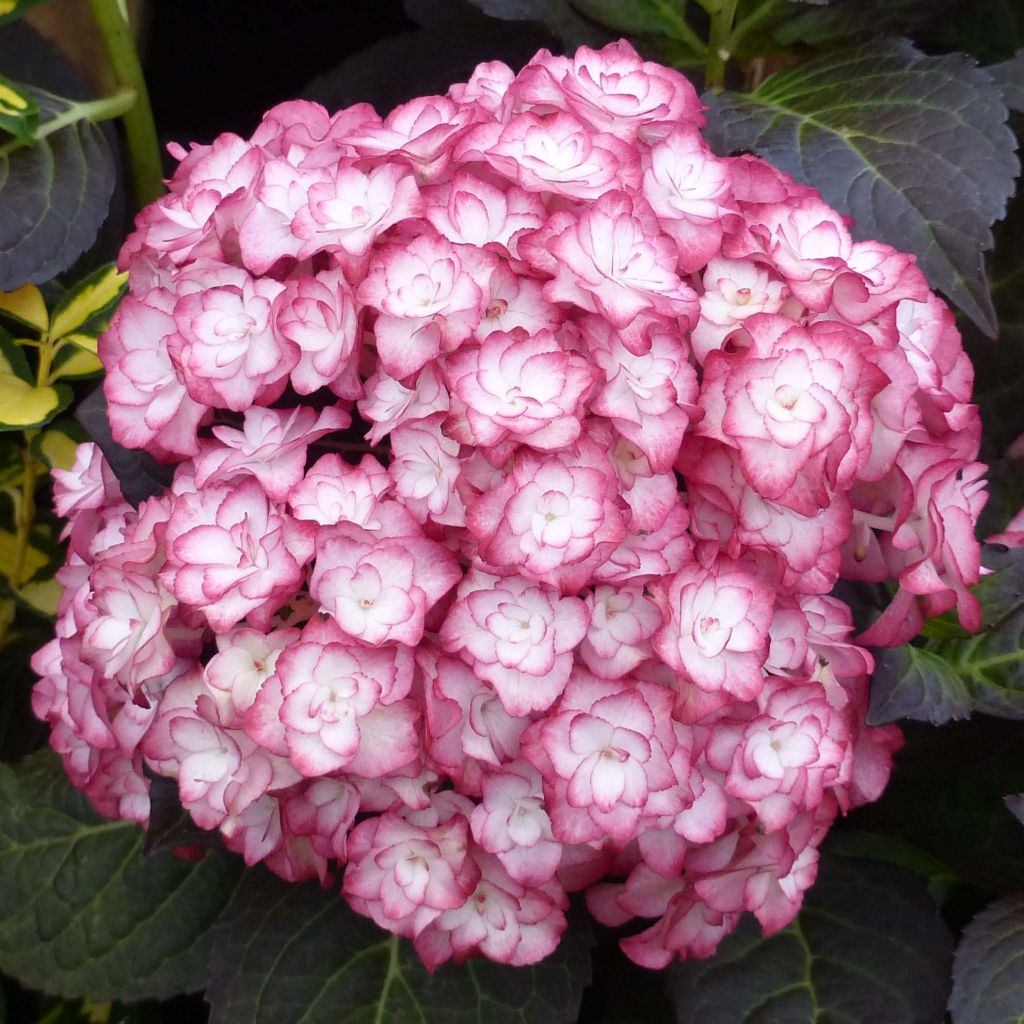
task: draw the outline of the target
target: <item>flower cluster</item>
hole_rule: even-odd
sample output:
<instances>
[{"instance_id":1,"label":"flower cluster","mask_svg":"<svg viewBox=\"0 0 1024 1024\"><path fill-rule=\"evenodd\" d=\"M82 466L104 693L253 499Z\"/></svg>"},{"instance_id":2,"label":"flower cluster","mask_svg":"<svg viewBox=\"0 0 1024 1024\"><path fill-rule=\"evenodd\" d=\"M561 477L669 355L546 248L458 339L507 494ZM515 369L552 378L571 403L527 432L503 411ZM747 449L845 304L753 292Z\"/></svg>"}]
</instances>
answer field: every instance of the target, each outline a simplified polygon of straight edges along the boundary
<instances>
[{"instance_id":1,"label":"flower cluster","mask_svg":"<svg viewBox=\"0 0 1024 1024\"><path fill-rule=\"evenodd\" d=\"M567 893L585 889L592 914L608 924L647 919L622 945L641 965L709 955L747 910L771 931L790 921L815 875L818 845L837 814L880 795L900 733L864 723L872 645L903 643L927 616L955 607L967 628L978 624L976 519L984 500L971 372L950 314L907 254L858 240L817 194L751 156L717 159L701 139L702 109L689 82L619 44L562 58L542 51L517 75L501 63L482 64L468 82L379 115L364 104L331 115L310 102L271 109L250 140L228 135L185 152L165 197L144 211L121 256L131 287L100 346L114 438L177 465L170 489L132 508L94 446L82 445L74 470L54 475L70 543L56 638L36 655L35 705L72 777L105 815L146 821L150 773L174 779L195 823L289 879L338 877L352 907L414 943L427 965L478 954L516 965L549 955L564 929ZM849 608L831 592L839 579L891 584L896 597L858 644Z\"/></svg>"}]
</instances>

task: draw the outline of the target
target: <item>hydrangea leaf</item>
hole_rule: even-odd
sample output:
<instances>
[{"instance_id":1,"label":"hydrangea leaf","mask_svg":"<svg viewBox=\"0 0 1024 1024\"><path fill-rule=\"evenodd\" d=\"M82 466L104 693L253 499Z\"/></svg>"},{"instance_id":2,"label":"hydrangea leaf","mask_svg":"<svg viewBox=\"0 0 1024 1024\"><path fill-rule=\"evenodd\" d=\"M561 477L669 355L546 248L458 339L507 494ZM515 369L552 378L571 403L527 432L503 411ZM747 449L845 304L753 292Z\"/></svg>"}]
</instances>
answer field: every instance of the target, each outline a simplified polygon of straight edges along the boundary
<instances>
[{"instance_id":1,"label":"hydrangea leaf","mask_svg":"<svg viewBox=\"0 0 1024 1024\"><path fill-rule=\"evenodd\" d=\"M1024 50L1019 50L1012 59L990 66L985 69L1001 89L1006 103L1010 109L1024 112Z\"/></svg>"},{"instance_id":2,"label":"hydrangea leaf","mask_svg":"<svg viewBox=\"0 0 1024 1024\"><path fill-rule=\"evenodd\" d=\"M964 681L973 710L999 717L1018 719L1024 718L1024 610L1016 610L994 629L965 639L933 641L930 648Z\"/></svg>"},{"instance_id":3,"label":"hydrangea leaf","mask_svg":"<svg viewBox=\"0 0 1024 1024\"><path fill-rule=\"evenodd\" d=\"M917 0L859 0L855 3L847 2L834 2L827 4L811 4L796 0L803 8L787 10L787 17L772 28L771 34L776 43L786 48L802 45L817 49L833 46L843 46L869 38L876 39L895 36L917 36L936 16L935 5L923 5Z\"/></svg>"},{"instance_id":4,"label":"hydrangea leaf","mask_svg":"<svg viewBox=\"0 0 1024 1024\"><path fill-rule=\"evenodd\" d=\"M991 78L964 55L925 56L904 40L871 43L800 64L771 76L752 94L707 95L711 143L719 153L751 150L804 183L817 187L830 205L853 217L855 237L880 239L915 254L932 283L988 334L995 335L996 319L987 285L983 253L994 244L990 225L1003 216L1019 167L1002 94Z\"/></svg>"},{"instance_id":5,"label":"hydrangea leaf","mask_svg":"<svg viewBox=\"0 0 1024 1024\"><path fill-rule=\"evenodd\" d=\"M14 290L24 284L47 281L68 267L92 242L107 213L115 179L114 163L106 140L100 128L79 113L84 106L40 90L31 90L40 107L40 138L30 147L12 139L0 145L0 290Z\"/></svg>"},{"instance_id":6,"label":"hydrangea leaf","mask_svg":"<svg viewBox=\"0 0 1024 1024\"><path fill-rule=\"evenodd\" d=\"M1024 549L1007 549L1000 545L983 545L982 564L991 571L973 589L981 606L981 628L974 637L961 628L953 611L928 622L924 634L933 638L928 648L905 645L899 648L876 651L868 721L876 725L907 719L932 722L933 726L969 716L973 709L1015 718L1024 713L1024 654L1016 658L1013 620L1024 610Z\"/></svg>"},{"instance_id":7,"label":"hydrangea leaf","mask_svg":"<svg viewBox=\"0 0 1024 1024\"><path fill-rule=\"evenodd\" d=\"M982 613L982 631L997 628L1015 612L1024 607L1024 548L1008 548L995 544L983 544L982 549L981 563L989 571L972 590L980 602Z\"/></svg>"},{"instance_id":8,"label":"hydrangea leaf","mask_svg":"<svg viewBox=\"0 0 1024 1024\"><path fill-rule=\"evenodd\" d=\"M1007 217L995 228L996 245L990 265L991 290L999 321L999 342L995 346L968 325L964 333L964 344L975 370L973 399L979 406L984 427L982 459L991 464L1024 430L1024 404L1019 400L1024 388L1024 196L1019 192L1010 202ZM1007 466L1004 473L995 468L990 475L997 487L1004 487L1020 475ZM1007 522L1005 517L993 525L1000 530ZM989 515L996 510L996 502L990 501Z\"/></svg>"},{"instance_id":9,"label":"hydrangea leaf","mask_svg":"<svg viewBox=\"0 0 1024 1024\"><path fill-rule=\"evenodd\" d=\"M1018 894L995 901L975 916L965 929L956 951L953 969L953 986L949 1001L949 1010L954 1024L1018 1024L1024 1017L1024 895Z\"/></svg>"},{"instance_id":10,"label":"hydrangea leaf","mask_svg":"<svg viewBox=\"0 0 1024 1024\"><path fill-rule=\"evenodd\" d=\"M572 50L581 45L599 47L612 40L612 32L591 18L584 5L567 0L468 0L471 4L490 17L507 21L530 21L543 24L563 43L567 50ZM664 0L628 0L623 4L610 0L594 0L594 6L611 12L621 7L634 8L638 7L669 6Z\"/></svg>"},{"instance_id":11,"label":"hydrangea leaf","mask_svg":"<svg viewBox=\"0 0 1024 1024\"><path fill-rule=\"evenodd\" d=\"M909 644L901 647L876 652L876 662L872 682L868 720L870 724L879 725L906 718L929 722L939 726L952 719L966 718L970 713L971 703L967 686L957 671L936 654Z\"/></svg>"},{"instance_id":12,"label":"hydrangea leaf","mask_svg":"<svg viewBox=\"0 0 1024 1024\"><path fill-rule=\"evenodd\" d=\"M114 264L106 264L79 281L62 296L52 311L50 333L51 338L58 339L81 331L87 323L110 312L125 292L127 285L127 274L118 271Z\"/></svg>"},{"instance_id":13,"label":"hydrangea leaf","mask_svg":"<svg viewBox=\"0 0 1024 1024\"><path fill-rule=\"evenodd\" d=\"M203 987L212 941L211 927L229 901L241 872L241 861L225 853L209 855L195 863L166 854L142 857L143 830L127 822L101 820L84 797L69 785L56 758L49 751L28 758L16 768L0 767L0 969L23 984L51 994L127 1000L162 997Z\"/></svg>"},{"instance_id":14,"label":"hydrangea leaf","mask_svg":"<svg viewBox=\"0 0 1024 1024\"><path fill-rule=\"evenodd\" d=\"M29 143L33 142L39 119L39 105L35 98L23 87L0 74L0 129L13 135L22 142Z\"/></svg>"},{"instance_id":15,"label":"hydrangea leaf","mask_svg":"<svg viewBox=\"0 0 1024 1024\"><path fill-rule=\"evenodd\" d=\"M475 958L461 965L447 964L430 974L407 941L382 932L373 922L352 912L338 895L327 893L315 884L291 885L258 869L247 872L234 904L217 935L207 998L212 1007L211 1024L370 1024L413 1020L422 1024L559 1024L575 1020L590 971L590 939L586 928L570 926L556 952L535 967L514 968Z\"/></svg>"},{"instance_id":16,"label":"hydrangea leaf","mask_svg":"<svg viewBox=\"0 0 1024 1024\"><path fill-rule=\"evenodd\" d=\"M174 468L162 465L146 452L124 448L113 440L107 415L107 407L102 388L98 387L78 404L74 414L76 419L99 446L118 479L122 492L127 500L137 506L142 501L149 497L161 493L170 482Z\"/></svg>"},{"instance_id":17,"label":"hydrangea leaf","mask_svg":"<svg viewBox=\"0 0 1024 1024\"><path fill-rule=\"evenodd\" d=\"M818 877L793 925L767 938L752 917L746 919L709 960L676 964L669 972L669 993L675 1003L679 1024L742 1020L747 1024L811 1024L823 1021L845 1022L883 1020L890 1024L932 1024L942 1018L948 987L953 938L926 894L924 882L911 872L889 865L825 856Z\"/></svg>"}]
</instances>

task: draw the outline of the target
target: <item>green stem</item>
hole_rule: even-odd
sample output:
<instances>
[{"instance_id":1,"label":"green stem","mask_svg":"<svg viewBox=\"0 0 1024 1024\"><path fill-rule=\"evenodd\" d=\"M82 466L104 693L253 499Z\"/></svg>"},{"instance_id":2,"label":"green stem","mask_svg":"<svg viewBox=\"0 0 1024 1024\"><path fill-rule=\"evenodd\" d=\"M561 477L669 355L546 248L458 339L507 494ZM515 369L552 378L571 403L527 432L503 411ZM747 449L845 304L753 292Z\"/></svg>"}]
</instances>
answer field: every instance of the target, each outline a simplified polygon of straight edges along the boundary
<instances>
[{"instance_id":1,"label":"green stem","mask_svg":"<svg viewBox=\"0 0 1024 1024\"><path fill-rule=\"evenodd\" d=\"M120 86L134 90L136 102L124 115L125 134L131 163L134 192L137 205L141 207L158 198L164 192L160 150L146 83L130 27L119 0L89 0L93 16L102 36L116 82Z\"/></svg>"},{"instance_id":2,"label":"green stem","mask_svg":"<svg viewBox=\"0 0 1024 1024\"><path fill-rule=\"evenodd\" d=\"M25 431L26 445L23 451L24 469L22 479L22 489L17 518L14 559L9 574L9 580L12 587L17 590L25 583L24 574L31 532L35 519L36 509L35 494L41 467L30 451L30 443L38 431Z\"/></svg>"},{"instance_id":3,"label":"green stem","mask_svg":"<svg viewBox=\"0 0 1024 1024\"><path fill-rule=\"evenodd\" d=\"M32 144L66 127L84 120L98 122L119 117L132 108L136 100L135 91L129 88L123 88L110 96L92 101L72 102L63 110L51 119L40 124L33 137ZM30 144L14 138L0 146L0 158L6 157L18 149Z\"/></svg>"},{"instance_id":4,"label":"green stem","mask_svg":"<svg viewBox=\"0 0 1024 1024\"><path fill-rule=\"evenodd\" d=\"M707 54L706 77L706 86L713 92L721 92L724 87L726 65L732 54L730 47L730 38L733 28L738 0L721 0L711 12L711 22L709 44Z\"/></svg>"}]
</instances>

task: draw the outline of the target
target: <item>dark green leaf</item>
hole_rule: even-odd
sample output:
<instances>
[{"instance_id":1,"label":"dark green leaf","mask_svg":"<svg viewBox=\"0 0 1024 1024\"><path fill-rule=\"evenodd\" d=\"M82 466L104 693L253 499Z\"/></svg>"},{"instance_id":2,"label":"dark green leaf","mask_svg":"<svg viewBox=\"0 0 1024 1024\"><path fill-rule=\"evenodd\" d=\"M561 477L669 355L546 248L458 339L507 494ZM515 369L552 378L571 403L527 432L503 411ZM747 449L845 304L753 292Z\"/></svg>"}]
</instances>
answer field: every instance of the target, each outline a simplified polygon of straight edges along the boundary
<instances>
[{"instance_id":1,"label":"dark green leaf","mask_svg":"<svg viewBox=\"0 0 1024 1024\"><path fill-rule=\"evenodd\" d=\"M823 855L818 881L808 894L794 924L766 939L753 919L747 917L710 960L678 964L669 970L669 991L676 1003L678 1024L722 1024L741 1021L745 1024L859 1024L874 1021L890 1024L934 1024L941 1019L948 990L953 938L926 895L923 881L907 871L887 865Z\"/></svg>"},{"instance_id":2,"label":"dark green leaf","mask_svg":"<svg viewBox=\"0 0 1024 1024\"><path fill-rule=\"evenodd\" d=\"M968 326L964 333L964 344L975 370L974 399L979 406L984 427L983 457L987 463L1002 456L1005 450L1024 430L1024 403L1019 399L1024 390L1024 192L1019 191L1010 204L1007 216L995 229L996 245L990 265L991 286L1000 326L998 344L993 345ZM1021 477L1020 468L1006 464L999 473L994 472L997 496L1007 489L1013 479ZM1021 506L1018 500L1014 509L1006 509L995 524L997 529L1004 527L1010 515ZM987 519L996 513L1000 503L989 501L992 509L986 508ZM1013 115L1012 122L1021 122L1018 132L1024 125L1024 117Z\"/></svg>"},{"instance_id":3,"label":"dark green leaf","mask_svg":"<svg viewBox=\"0 0 1024 1024\"><path fill-rule=\"evenodd\" d=\"M1014 110L1024 112L1024 49L1009 60L995 65L990 65L985 69L996 82L1002 91L1007 106Z\"/></svg>"},{"instance_id":4,"label":"dark green leaf","mask_svg":"<svg viewBox=\"0 0 1024 1024\"><path fill-rule=\"evenodd\" d=\"M952 613L928 621L924 633L931 639L926 649L910 645L876 652L868 720L874 726L906 718L940 725L952 719L965 718L974 710L1005 717L1024 717L1024 652L1016 650L1024 627L1024 549L1012 549L999 545L983 545L982 562L990 571L973 590L981 604L982 622L977 635L966 634Z\"/></svg>"},{"instance_id":5,"label":"dark green leaf","mask_svg":"<svg viewBox=\"0 0 1024 1024\"><path fill-rule=\"evenodd\" d=\"M406 9L410 18L424 27L390 36L347 58L335 68L315 79L303 92L303 98L314 100L333 110L357 102L371 102L380 110L387 110L416 96L445 92L452 81L466 80L480 62L499 58L513 67L521 67L542 47L555 48L558 40L539 22L512 23L489 18L475 8L461 3L439 3L435 0L406 0Z\"/></svg>"},{"instance_id":6,"label":"dark green leaf","mask_svg":"<svg viewBox=\"0 0 1024 1024\"><path fill-rule=\"evenodd\" d=\"M126 822L102 820L68 783L56 758L48 751L29 758L15 769L0 766L0 969L26 985L49 993L105 999L162 998L179 991L193 991L203 986L212 942L212 927L230 899L241 872L241 861L226 853L210 854L198 862L187 862L168 854L142 857L143 830Z\"/></svg>"},{"instance_id":7,"label":"dark green leaf","mask_svg":"<svg viewBox=\"0 0 1024 1024\"><path fill-rule=\"evenodd\" d=\"M888 864L908 870L920 876L927 881L929 894L935 904L941 904L941 891L956 879L947 865L924 850L896 836L848 828L845 824L832 830L827 837L826 848L830 854L850 858L864 859Z\"/></svg>"},{"instance_id":8,"label":"dark green leaf","mask_svg":"<svg viewBox=\"0 0 1024 1024\"><path fill-rule=\"evenodd\" d=\"M1024 7L1019 0L971 0L970 4L957 0L936 0L924 5L918 4L926 9L934 4L940 8L941 16L934 19L926 38L929 49L937 51L964 51L986 63L991 63L1012 57L1015 51L1024 46Z\"/></svg>"},{"instance_id":9,"label":"dark green leaf","mask_svg":"<svg viewBox=\"0 0 1024 1024\"><path fill-rule=\"evenodd\" d=\"M1002 545L983 544L981 558L983 566L991 571L972 589L980 602L982 613L982 630L994 629L1024 604L1024 548L1007 548Z\"/></svg>"},{"instance_id":10,"label":"dark green leaf","mask_svg":"<svg viewBox=\"0 0 1024 1024\"><path fill-rule=\"evenodd\" d=\"M992 247L991 224L1003 215L1018 170L1014 136L1005 123L1008 111L993 80L963 55L925 56L904 40L868 44L804 63L771 76L751 95L708 95L710 139L719 153L750 149L798 179L819 189L828 203L854 218L856 237L880 239L915 254L933 286L939 288L988 334L995 334L996 320L986 281L983 251Z\"/></svg>"},{"instance_id":11,"label":"dark green leaf","mask_svg":"<svg viewBox=\"0 0 1024 1024\"><path fill-rule=\"evenodd\" d=\"M186 846L219 849L223 849L223 843L219 832L200 829L182 808L176 781L144 770L150 783L150 819L146 829L144 851L148 856Z\"/></svg>"},{"instance_id":12,"label":"dark green leaf","mask_svg":"<svg viewBox=\"0 0 1024 1024\"><path fill-rule=\"evenodd\" d=\"M775 41L787 48L802 45L814 47L844 46L870 38L877 39L896 36L920 38L932 22L946 17L947 9L959 0L931 0L926 5L917 0L835 0L826 6L813 4L809 10L793 12L780 24L774 28L772 34Z\"/></svg>"},{"instance_id":13,"label":"dark green leaf","mask_svg":"<svg viewBox=\"0 0 1024 1024\"><path fill-rule=\"evenodd\" d=\"M27 282L42 283L66 269L92 242L106 216L114 184L114 164L102 130L85 118L54 131L31 146L0 144L0 291L12 291ZM46 92L33 91L40 108L41 126L68 112L74 104Z\"/></svg>"},{"instance_id":14,"label":"dark green leaf","mask_svg":"<svg viewBox=\"0 0 1024 1024\"><path fill-rule=\"evenodd\" d=\"M989 571L972 589L981 606L981 624L977 633L997 628L1015 612L1024 606L1024 548L1009 548L1002 544L983 543L981 549L982 566ZM955 612L951 611L928 621L923 634L931 638L943 639L966 638L972 635L960 626ZM998 522L997 530L1007 524L1009 515ZM1022 502L1018 499L1012 512L1018 511Z\"/></svg>"},{"instance_id":15,"label":"dark green leaf","mask_svg":"<svg viewBox=\"0 0 1024 1024\"><path fill-rule=\"evenodd\" d=\"M39 104L28 90L0 74L0 129L8 132L23 142L31 143L34 138L39 118Z\"/></svg>"},{"instance_id":16,"label":"dark green leaf","mask_svg":"<svg viewBox=\"0 0 1024 1024\"><path fill-rule=\"evenodd\" d=\"M1000 717L1017 719L1024 718L1024 610L1019 609L1011 614L996 628L965 639L933 641L928 646L964 683L973 710Z\"/></svg>"},{"instance_id":17,"label":"dark green leaf","mask_svg":"<svg viewBox=\"0 0 1024 1024\"><path fill-rule=\"evenodd\" d=\"M551 5L551 0L469 0L472 4L491 17L507 20L529 20L544 21Z\"/></svg>"},{"instance_id":18,"label":"dark green leaf","mask_svg":"<svg viewBox=\"0 0 1024 1024\"><path fill-rule=\"evenodd\" d=\"M683 14L683 5L676 0L573 0L573 7L585 16L599 23L632 36L641 35L661 35L680 42L688 43L693 37L693 31L688 27Z\"/></svg>"},{"instance_id":19,"label":"dark green leaf","mask_svg":"<svg viewBox=\"0 0 1024 1024\"><path fill-rule=\"evenodd\" d=\"M973 919L965 930L956 951L953 969L953 987L949 1002L949 1008L954 1024L1019 1024L1024 1018L1024 896L1019 894L993 902Z\"/></svg>"},{"instance_id":20,"label":"dark green leaf","mask_svg":"<svg viewBox=\"0 0 1024 1024\"><path fill-rule=\"evenodd\" d=\"M17 344L7 331L0 327L0 373L11 373L27 383L34 384L35 376L26 357L24 348Z\"/></svg>"},{"instance_id":21,"label":"dark green leaf","mask_svg":"<svg viewBox=\"0 0 1024 1024\"><path fill-rule=\"evenodd\" d=\"M375 1024L407 1021L422 1024L562 1024L576 1019L582 992L590 976L590 937L585 927L570 927L554 955L532 968L511 968L477 958L460 965L448 964L429 974L408 942L386 934L369 920L353 913L339 896L324 891L314 884L293 885L258 870L250 870L217 936L207 996L212 1008L210 1024Z\"/></svg>"},{"instance_id":22,"label":"dark green leaf","mask_svg":"<svg viewBox=\"0 0 1024 1024\"><path fill-rule=\"evenodd\" d=\"M951 722L940 729L911 722L903 726L907 746L896 756L891 782L879 802L854 811L847 820L851 828L881 832L901 838L937 858L964 881L998 896L1024 890L1024 830L1008 811L1003 801L1007 793L1024 792L1024 746L1019 723L977 716L965 722Z\"/></svg>"},{"instance_id":23,"label":"dark green leaf","mask_svg":"<svg viewBox=\"0 0 1024 1024\"><path fill-rule=\"evenodd\" d=\"M970 696L961 676L939 656L929 651L908 645L897 648L878 651L875 655L875 670L872 677L868 722L873 725L880 725L907 718L940 725L950 720L968 717L971 709Z\"/></svg>"}]
</instances>

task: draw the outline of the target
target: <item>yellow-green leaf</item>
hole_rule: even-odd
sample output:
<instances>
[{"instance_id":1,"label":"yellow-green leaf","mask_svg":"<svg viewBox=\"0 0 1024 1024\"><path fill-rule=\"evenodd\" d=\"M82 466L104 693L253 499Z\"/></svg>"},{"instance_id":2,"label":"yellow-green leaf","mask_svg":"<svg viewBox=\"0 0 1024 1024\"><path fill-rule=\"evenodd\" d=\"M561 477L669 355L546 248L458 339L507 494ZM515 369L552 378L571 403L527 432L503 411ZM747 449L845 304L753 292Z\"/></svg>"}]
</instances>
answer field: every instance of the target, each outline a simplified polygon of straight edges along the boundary
<instances>
[{"instance_id":1,"label":"yellow-green leaf","mask_svg":"<svg viewBox=\"0 0 1024 1024\"><path fill-rule=\"evenodd\" d=\"M32 382L31 371L23 352L19 347L17 343L4 334L0 334L0 373L13 375L27 382Z\"/></svg>"},{"instance_id":2,"label":"yellow-green leaf","mask_svg":"<svg viewBox=\"0 0 1024 1024\"><path fill-rule=\"evenodd\" d=\"M41 614L51 617L56 615L62 587L54 578L43 580L26 584L16 591L18 598Z\"/></svg>"},{"instance_id":3,"label":"yellow-green leaf","mask_svg":"<svg viewBox=\"0 0 1024 1024\"><path fill-rule=\"evenodd\" d=\"M96 354L98 350L98 341L96 337L92 335L77 332L63 336L66 342L72 343L80 348L92 353Z\"/></svg>"},{"instance_id":4,"label":"yellow-green leaf","mask_svg":"<svg viewBox=\"0 0 1024 1024\"><path fill-rule=\"evenodd\" d=\"M0 128L10 133L21 142L30 145L34 142L39 120L39 105L35 98L18 84L0 74Z\"/></svg>"},{"instance_id":5,"label":"yellow-green leaf","mask_svg":"<svg viewBox=\"0 0 1024 1024\"><path fill-rule=\"evenodd\" d=\"M0 372L0 429L23 429L27 427L39 426L48 421L66 404L65 398L56 387L35 387L9 372Z\"/></svg>"},{"instance_id":6,"label":"yellow-green leaf","mask_svg":"<svg viewBox=\"0 0 1024 1024\"><path fill-rule=\"evenodd\" d=\"M44 299L40 291L35 285L27 284L11 292L0 292L0 314L8 316L40 332L45 331L49 325L49 319Z\"/></svg>"},{"instance_id":7,"label":"yellow-green leaf","mask_svg":"<svg viewBox=\"0 0 1024 1024\"><path fill-rule=\"evenodd\" d=\"M75 347L62 350L62 357L54 367L50 375L51 382L60 379L76 379L94 375L102 371L102 364L95 354L87 350Z\"/></svg>"},{"instance_id":8,"label":"yellow-green leaf","mask_svg":"<svg viewBox=\"0 0 1024 1024\"><path fill-rule=\"evenodd\" d=\"M89 320L112 305L123 293L127 280L127 274L118 272L116 266L108 264L86 277L67 292L58 303L53 312L49 337L55 340L77 331Z\"/></svg>"},{"instance_id":9,"label":"yellow-green leaf","mask_svg":"<svg viewBox=\"0 0 1024 1024\"><path fill-rule=\"evenodd\" d=\"M6 570L14 566L17 549L17 537L8 530L0 529L0 565ZM30 578L44 566L48 563L49 559L46 554L29 544L26 550L21 578Z\"/></svg>"},{"instance_id":10,"label":"yellow-green leaf","mask_svg":"<svg viewBox=\"0 0 1024 1024\"><path fill-rule=\"evenodd\" d=\"M77 452L78 442L62 430L50 428L39 434L37 442L38 452L51 468L70 470L74 464Z\"/></svg>"}]
</instances>

